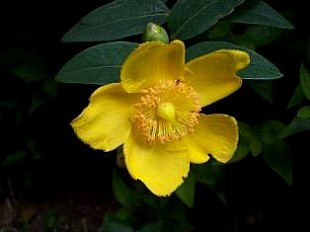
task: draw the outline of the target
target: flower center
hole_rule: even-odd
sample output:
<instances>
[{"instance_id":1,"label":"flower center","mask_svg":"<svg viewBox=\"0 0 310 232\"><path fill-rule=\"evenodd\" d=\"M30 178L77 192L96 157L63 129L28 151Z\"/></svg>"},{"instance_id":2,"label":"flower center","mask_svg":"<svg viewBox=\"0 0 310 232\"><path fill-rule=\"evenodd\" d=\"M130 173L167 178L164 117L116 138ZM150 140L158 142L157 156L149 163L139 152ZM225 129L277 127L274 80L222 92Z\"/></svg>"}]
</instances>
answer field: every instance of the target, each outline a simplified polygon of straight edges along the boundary
<instances>
[{"instance_id":1,"label":"flower center","mask_svg":"<svg viewBox=\"0 0 310 232\"><path fill-rule=\"evenodd\" d=\"M198 122L198 118L201 107L199 101L199 95L194 91L192 87L188 86L184 83L179 81L165 81L154 87L144 91L144 94L141 99L135 106L135 111L133 119L134 126L142 137L151 144L158 142L163 143L180 139L189 133L194 132L194 127Z\"/></svg>"},{"instance_id":2,"label":"flower center","mask_svg":"<svg viewBox=\"0 0 310 232\"><path fill-rule=\"evenodd\" d=\"M173 122L175 118L175 109L174 105L170 102L161 102L163 103L159 103L157 107L157 116L162 119L166 120L170 122Z\"/></svg>"}]
</instances>

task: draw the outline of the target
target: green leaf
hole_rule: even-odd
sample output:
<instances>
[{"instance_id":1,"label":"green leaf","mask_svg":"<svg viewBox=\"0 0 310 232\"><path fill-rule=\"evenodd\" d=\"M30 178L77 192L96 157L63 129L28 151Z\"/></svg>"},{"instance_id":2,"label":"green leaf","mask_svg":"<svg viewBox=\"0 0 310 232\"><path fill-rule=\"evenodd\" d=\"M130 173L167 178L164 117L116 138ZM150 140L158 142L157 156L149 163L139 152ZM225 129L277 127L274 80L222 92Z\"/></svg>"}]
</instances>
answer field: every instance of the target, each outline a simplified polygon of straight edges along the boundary
<instances>
[{"instance_id":1,"label":"green leaf","mask_svg":"<svg viewBox=\"0 0 310 232\"><path fill-rule=\"evenodd\" d=\"M305 106L299 109L298 113L297 114L298 117L304 119L310 119L310 105L306 105L308 106Z\"/></svg>"},{"instance_id":2,"label":"green leaf","mask_svg":"<svg viewBox=\"0 0 310 232\"><path fill-rule=\"evenodd\" d=\"M236 151L235 152L233 156L229 161L229 163L234 163L239 161L243 159L250 154L250 145L248 139L244 138L245 137L240 136L238 146Z\"/></svg>"},{"instance_id":3,"label":"green leaf","mask_svg":"<svg viewBox=\"0 0 310 232\"><path fill-rule=\"evenodd\" d=\"M293 25L285 18L266 3L264 1L254 0L248 0L235 10L232 14L225 18L226 21L241 23L262 25L274 27L286 29L294 29Z\"/></svg>"},{"instance_id":4,"label":"green leaf","mask_svg":"<svg viewBox=\"0 0 310 232\"><path fill-rule=\"evenodd\" d=\"M282 132L280 136L280 138L284 138L301 132L310 130L310 119L306 119L297 117L295 117L292 121Z\"/></svg>"},{"instance_id":5,"label":"green leaf","mask_svg":"<svg viewBox=\"0 0 310 232\"><path fill-rule=\"evenodd\" d=\"M168 27L172 33L172 37L175 38L184 40L189 39L205 31L217 23L219 19L220 19L232 13L237 6L244 2L244 0L178 0L172 8L168 18Z\"/></svg>"},{"instance_id":6,"label":"green leaf","mask_svg":"<svg viewBox=\"0 0 310 232\"><path fill-rule=\"evenodd\" d=\"M70 60L64 65L56 76L56 80L60 82L69 83L96 84L102 85L114 82L119 82L120 69L122 64L127 57L139 44L128 42L110 42L112 43L99 44L84 50L78 54Z\"/></svg>"},{"instance_id":7,"label":"green leaf","mask_svg":"<svg viewBox=\"0 0 310 232\"><path fill-rule=\"evenodd\" d=\"M131 207L135 206L139 204L138 197L139 196L135 194L132 189L130 189L121 177L117 171L118 170L113 170L112 175L112 186L114 195L117 201L123 206L127 207Z\"/></svg>"},{"instance_id":8,"label":"green leaf","mask_svg":"<svg viewBox=\"0 0 310 232\"><path fill-rule=\"evenodd\" d=\"M94 10L84 17L63 36L62 42L79 42L106 41L110 41L138 34L142 34L145 29L147 23L152 22L159 24L165 23L168 15L168 9L162 1L158 0L137 0L133 1L123 0L117 0L100 7Z\"/></svg>"},{"instance_id":9,"label":"green leaf","mask_svg":"<svg viewBox=\"0 0 310 232\"><path fill-rule=\"evenodd\" d=\"M255 126L242 122L238 122L239 132L240 136L238 146L236 151L234 155L230 161L229 159L229 163L233 163L241 160L251 153L254 156L256 156L261 152L262 146L258 133L258 128Z\"/></svg>"},{"instance_id":10,"label":"green leaf","mask_svg":"<svg viewBox=\"0 0 310 232\"><path fill-rule=\"evenodd\" d=\"M29 116L35 112L38 109L42 106L48 101L49 97L43 92L39 90L39 91L34 92L31 98L31 102L27 112L27 116Z\"/></svg>"},{"instance_id":11,"label":"green leaf","mask_svg":"<svg viewBox=\"0 0 310 232\"><path fill-rule=\"evenodd\" d=\"M21 150L17 151L9 155L2 161L1 166L3 166L7 167L14 164L24 160L28 155L25 151Z\"/></svg>"},{"instance_id":12,"label":"green leaf","mask_svg":"<svg viewBox=\"0 0 310 232\"><path fill-rule=\"evenodd\" d=\"M124 221L120 219L114 215L107 213L107 214L104 218L104 219L100 232L134 232L134 230Z\"/></svg>"},{"instance_id":13,"label":"green leaf","mask_svg":"<svg viewBox=\"0 0 310 232\"><path fill-rule=\"evenodd\" d=\"M267 120L262 126L260 131L261 139L265 144L271 144L275 143L279 140L279 136L285 128L286 126L285 124L279 121L273 120Z\"/></svg>"},{"instance_id":14,"label":"green leaf","mask_svg":"<svg viewBox=\"0 0 310 232\"><path fill-rule=\"evenodd\" d=\"M268 26L256 25L248 25L246 29L243 33L231 35L231 39L234 43L242 45L245 43L248 44L246 47L255 48L253 47L263 46L269 44L274 41L280 37L283 31L283 29Z\"/></svg>"},{"instance_id":15,"label":"green leaf","mask_svg":"<svg viewBox=\"0 0 310 232\"><path fill-rule=\"evenodd\" d=\"M261 129L261 138L264 143L263 148L261 154L266 163L278 174L285 180L287 184L291 186L292 182L292 164L288 144L280 139L281 134L285 128L285 124L281 122L274 120L267 120L263 125Z\"/></svg>"},{"instance_id":16,"label":"green leaf","mask_svg":"<svg viewBox=\"0 0 310 232\"><path fill-rule=\"evenodd\" d=\"M60 84L56 82L55 79L49 79L45 81L42 86L42 90L48 95L52 97L55 97L57 93L59 85Z\"/></svg>"},{"instance_id":17,"label":"green leaf","mask_svg":"<svg viewBox=\"0 0 310 232\"><path fill-rule=\"evenodd\" d=\"M242 50L248 52L251 58L251 62L249 66L242 70L237 73L244 79L257 79L261 80L265 79L268 80L281 78L283 76L277 67L265 58L252 50L245 47L226 42L208 41L206 42L198 43L192 46L187 49L186 60L188 61L197 57L214 51L220 49L235 49Z\"/></svg>"},{"instance_id":18,"label":"green leaf","mask_svg":"<svg viewBox=\"0 0 310 232\"><path fill-rule=\"evenodd\" d=\"M269 80L246 80L245 84L246 83L249 86L258 94L263 98L269 102L270 103L272 103L273 99L273 82Z\"/></svg>"},{"instance_id":19,"label":"green leaf","mask_svg":"<svg viewBox=\"0 0 310 232\"><path fill-rule=\"evenodd\" d=\"M136 232L160 232L162 231L163 221L157 221L159 222L155 222L149 223L145 225L140 229Z\"/></svg>"},{"instance_id":20,"label":"green leaf","mask_svg":"<svg viewBox=\"0 0 310 232\"><path fill-rule=\"evenodd\" d=\"M300 81L301 87L307 99L310 100L310 74L305 68L303 64L301 64L300 71Z\"/></svg>"},{"instance_id":21,"label":"green leaf","mask_svg":"<svg viewBox=\"0 0 310 232\"><path fill-rule=\"evenodd\" d=\"M266 144L263 149L262 156L266 163L280 176L284 179L286 183L290 186L292 185L292 162L289 150L289 148L288 144L283 141L279 140L272 144Z\"/></svg>"},{"instance_id":22,"label":"green leaf","mask_svg":"<svg viewBox=\"0 0 310 232\"><path fill-rule=\"evenodd\" d=\"M18 77L26 81L30 82L39 80L45 78L47 74L47 70L46 65L43 60L36 51L27 49L18 48L14 48L0 54L0 65L3 65L5 67Z\"/></svg>"},{"instance_id":23,"label":"green leaf","mask_svg":"<svg viewBox=\"0 0 310 232\"><path fill-rule=\"evenodd\" d=\"M300 84L300 82L295 89L295 90L288 104L287 108L290 108L297 105L301 103L306 99Z\"/></svg>"},{"instance_id":24,"label":"green leaf","mask_svg":"<svg viewBox=\"0 0 310 232\"><path fill-rule=\"evenodd\" d=\"M225 188L225 166L214 160L211 160L204 164L196 165L192 167L194 173L195 171L195 175L196 181L207 185L218 197L222 202L226 203Z\"/></svg>"},{"instance_id":25,"label":"green leaf","mask_svg":"<svg viewBox=\"0 0 310 232\"><path fill-rule=\"evenodd\" d=\"M193 172L190 172L188 177L187 177L183 183L176 191L176 195L190 208L192 208L194 204L195 188L195 176Z\"/></svg>"}]
</instances>

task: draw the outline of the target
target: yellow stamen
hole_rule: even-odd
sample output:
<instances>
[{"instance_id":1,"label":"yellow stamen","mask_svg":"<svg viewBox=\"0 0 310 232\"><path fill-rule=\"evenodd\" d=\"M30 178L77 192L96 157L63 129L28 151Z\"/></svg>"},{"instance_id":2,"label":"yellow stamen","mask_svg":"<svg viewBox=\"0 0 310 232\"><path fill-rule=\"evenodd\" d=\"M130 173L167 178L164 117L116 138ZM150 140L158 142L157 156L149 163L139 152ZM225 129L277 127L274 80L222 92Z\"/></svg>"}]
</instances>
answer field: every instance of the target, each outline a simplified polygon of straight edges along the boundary
<instances>
[{"instance_id":1,"label":"yellow stamen","mask_svg":"<svg viewBox=\"0 0 310 232\"><path fill-rule=\"evenodd\" d=\"M158 142L163 143L180 139L189 133L194 132L194 127L198 122L198 118L201 108L198 94L189 86L182 82L166 81L152 88L145 90L145 95L141 98L140 102L135 105L135 112L133 120L136 129L143 138L150 143L154 143Z\"/></svg>"}]
</instances>

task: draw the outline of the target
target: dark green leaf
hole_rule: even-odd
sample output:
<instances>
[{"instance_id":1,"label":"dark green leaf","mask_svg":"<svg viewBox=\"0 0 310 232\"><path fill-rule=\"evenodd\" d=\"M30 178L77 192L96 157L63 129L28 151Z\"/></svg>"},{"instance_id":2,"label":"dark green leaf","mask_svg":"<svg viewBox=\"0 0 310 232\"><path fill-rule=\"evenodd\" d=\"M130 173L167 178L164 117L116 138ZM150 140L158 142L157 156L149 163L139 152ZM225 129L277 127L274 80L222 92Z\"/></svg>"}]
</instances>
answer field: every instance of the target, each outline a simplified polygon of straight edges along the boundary
<instances>
[{"instance_id":1,"label":"dark green leaf","mask_svg":"<svg viewBox=\"0 0 310 232\"><path fill-rule=\"evenodd\" d=\"M241 136L240 136L238 145L237 149L234 154L232 158L229 161L229 163L232 163L237 162L243 159L248 155L250 154L250 147L249 140Z\"/></svg>"},{"instance_id":2,"label":"dark green leaf","mask_svg":"<svg viewBox=\"0 0 310 232\"><path fill-rule=\"evenodd\" d=\"M27 114L29 116L35 112L38 109L42 106L48 101L49 97L45 93L41 91L36 91L38 92L33 93L31 100L30 106L29 106Z\"/></svg>"},{"instance_id":3,"label":"dark green leaf","mask_svg":"<svg viewBox=\"0 0 310 232\"><path fill-rule=\"evenodd\" d=\"M256 0L248 0L235 10L232 14L228 16L225 20L233 22L251 24L263 25L268 26L286 29L294 29L293 25L285 18L266 3L262 1Z\"/></svg>"},{"instance_id":4,"label":"dark green leaf","mask_svg":"<svg viewBox=\"0 0 310 232\"><path fill-rule=\"evenodd\" d=\"M176 190L176 194L189 208L193 207L194 202L195 190L195 176L193 172L190 172L189 176L188 176L180 187Z\"/></svg>"},{"instance_id":5,"label":"dark green leaf","mask_svg":"<svg viewBox=\"0 0 310 232\"><path fill-rule=\"evenodd\" d=\"M108 213L105 217L103 223L102 228L101 226L100 232L134 232L134 230L124 221L113 215Z\"/></svg>"},{"instance_id":6,"label":"dark green leaf","mask_svg":"<svg viewBox=\"0 0 310 232\"><path fill-rule=\"evenodd\" d=\"M303 64L302 64L300 68L300 81L301 87L307 99L310 100L310 74L305 68Z\"/></svg>"},{"instance_id":7,"label":"dark green leaf","mask_svg":"<svg viewBox=\"0 0 310 232\"><path fill-rule=\"evenodd\" d=\"M20 150L18 151L17 151L9 155L2 161L1 166L9 166L19 162L25 159L28 155L25 151L21 150Z\"/></svg>"},{"instance_id":8,"label":"dark green leaf","mask_svg":"<svg viewBox=\"0 0 310 232\"><path fill-rule=\"evenodd\" d=\"M306 105L308 106L305 106L299 109L297 116L300 118L305 119L310 119L310 105Z\"/></svg>"},{"instance_id":9,"label":"dark green leaf","mask_svg":"<svg viewBox=\"0 0 310 232\"><path fill-rule=\"evenodd\" d=\"M232 41L238 44L242 45L247 44L246 48L247 47L254 48L259 46L263 46L269 44L274 41L280 37L283 30L278 28L266 26L258 25L248 25L246 29L243 33L237 34L233 34L231 37Z\"/></svg>"},{"instance_id":10,"label":"dark green leaf","mask_svg":"<svg viewBox=\"0 0 310 232\"><path fill-rule=\"evenodd\" d=\"M236 45L228 42L207 41L207 42L198 43L192 46L187 49L186 60L188 61L197 57L214 51L220 49L235 49L242 50L248 52L251 58L251 64L243 70L239 71L238 73L242 78L247 79L260 79L260 80L264 79L268 80L280 78L283 76L277 67L265 58L252 50L245 47Z\"/></svg>"},{"instance_id":11,"label":"dark green leaf","mask_svg":"<svg viewBox=\"0 0 310 232\"><path fill-rule=\"evenodd\" d=\"M137 0L133 1L123 0L117 0L100 7L94 10L84 17L63 36L62 42L101 41L110 41L134 35L138 34L142 34L145 29L147 23L152 22L159 24L161 24L165 22L168 15L168 9L162 1L158 0Z\"/></svg>"},{"instance_id":12,"label":"dark green leaf","mask_svg":"<svg viewBox=\"0 0 310 232\"><path fill-rule=\"evenodd\" d=\"M272 103L273 99L273 82L269 80L246 80L246 82L245 83L249 85L253 90L270 103Z\"/></svg>"},{"instance_id":13,"label":"dark green leaf","mask_svg":"<svg viewBox=\"0 0 310 232\"><path fill-rule=\"evenodd\" d=\"M272 144L276 143L279 139L279 136L285 128L286 126L285 124L279 121L273 120L268 120L262 125L260 133L261 137L261 140L266 144Z\"/></svg>"},{"instance_id":14,"label":"dark green leaf","mask_svg":"<svg viewBox=\"0 0 310 232\"><path fill-rule=\"evenodd\" d=\"M233 163L241 160L247 156L248 154L252 153L252 155L256 156L261 152L262 144L259 138L258 132L258 128L255 126L242 122L238 122L239 132L240 138L239 136L239 141L237 149L234 155L230 161L229 159L229 163Z\"/></svg>"},{"instance_id":15,"label":"dark green leaf","mask_svg":"<svg viewBox=\"0 0 310 232\"><path fill-rule=\"evenodd\" d=\"M270 167L286 181L288 185L292 185L292 164L288 144L280 139L281 134L285 128L285 124L281 122L274 120L267 120L263 125L261 129L261 138L264 143L264 145L261 153L263 158Z\"/></svg>"},{"instance_id":16,"label":"dark green leaf","mask_svg":"<svg viewBox=\"0 0 310 232\"><path fill-rule=\"evenodd\" d=\"M283 131L280 136L280 138L284 138L301 132L310 130L310 119L305 119L297 117L295 117L292 121Z\"/></svg>"},{"instance_id":17,"label":"dark green leaf","mask_svg":"<svg viewBox=\"0 0 310 232\"><path fill-rule=\"evenodd\" d=\"M259 128L256 126L252 125L242 122L238 122L240 138L241 139L247 140L248 146L250 151L253 156L258 156L256 155L260 154L262 147L262 142L260 141L259 132Z\"/></svg>"},{"instance_id":18,"label":"dark green leaf","mask_svg":"<svg viewBox=\"0 0 310 232\"><path fill-rule=\"evenodd\" d=\"M60 82L69 83L95 84L102 85L114 82L119 82L120 69L122 64L127 57L139 44L127 42L110 42L112 43L107 43L93 46L81 52L74 57L65 64L56 76L56 80Z\"/></svg>"},{"instance_id":19,"label":"dark green leaf","mask_svg":"<svg viewBox=\"0 0 310 232\"><path fill-rule=\"evenodd\" d=\"M266 144L263 149L262 156L266 163L280 176L284 179L287 184L291 186L292 184L292 162L289 150L289 148L288 144L283 141L279 140L272 144Z\"/></svg>"},{"instance_id":20,"label":"dark green leaf","mask_svg":"<svg viewBox=\"0 0 310 232\"><path fill-rule=\"evenodd\" d=\"M7 52L0 54L0 65L2 65L13 73L20 78L30 82L38 80L45 78L47 73L46 66L42 59L36 51L25 49L16 48L5 51Z\"/></svg>"},{"instance_id":21,"label":"dark green leaf","mask_svg":"<svg viewBox=\"0 0 310 232\"><path fill-rule=\"evenodd\" d=\"M306 99L300 84L298 84L288 104L287 108L290 108L299 104L303 102L302 101Z\"/></svg>"},{"instance_id":22,"label":"dark green leaf","mask_svg":"<svg viewBox=\"0 0 310 232\"><path fill-rule=\"evenodd\" d=\"M47 80L43 83L42 88L42 90L48 95L54 97L56 96L58 90L59 84L60 83L58 83L53 79L49 79L51 80Z\"/></svg>"},{"instance_id":23,"label":"dark green leaf","mask_svg":"<svg viewBox=\"0 0 310 232\"><path fill-rule=\"evenodd\" d=\"M218 20L232 13L237 6L244 2L244 0L178 0L174 5L171 10L170 14L168 18L168 26L173 36L171 37L184 40L189 39L205 31L218 22Z\"/></svg>"},{"instance_id":24,"label":"dark green leaf","mask_svg":"<svg viewBox=\"0 0 310 232\"><path fill-rule=\"evenodd\" d=\"M25 142L24 142L27 148L30 152L33 159L37 159L41 158L41 152L39 150L39 145L41 141L40 140L41 137L35 137L27 134L26 136L25 134Z\"/></svg>"},{"instance_id":25,"label":"dark green leaf","mask_svg":"<svg viewBox=\"0 0 310 232\"><path fill-rule=\"evenodd\" d=\"M121 177L117 171L118 170L113 170L112 177L112 186L115 198L121 205L128 207L134 206L138 204L139 204L138 199L138 195L135 195L135 194L132 189L129 188L125 182Z\"/></svg>"},{"instance_id":26,"label":"dark green leaf","mask_svg":"<svg viewBox=\"0 0 310 232\"><path fill-rule=\"evenodd\" d=\"M225 189L225 169L224 165L214 160L211 160L204 164L197 165L193 166L193 172L195 172L196 181L207 185L218 197L222 202L226 202Z\"/></svg>"},{"instance_id":27,"label":"dark green leaf","mask_svg":"<svg viewBox=\"0 0 310 232\"><path fill-rule=\"evenodd\" d=\"M136 232L161 232L162 230L163 221L158 221L160 222L156 222L150 223L144 226Z\"/></svg>"}]
</instances>

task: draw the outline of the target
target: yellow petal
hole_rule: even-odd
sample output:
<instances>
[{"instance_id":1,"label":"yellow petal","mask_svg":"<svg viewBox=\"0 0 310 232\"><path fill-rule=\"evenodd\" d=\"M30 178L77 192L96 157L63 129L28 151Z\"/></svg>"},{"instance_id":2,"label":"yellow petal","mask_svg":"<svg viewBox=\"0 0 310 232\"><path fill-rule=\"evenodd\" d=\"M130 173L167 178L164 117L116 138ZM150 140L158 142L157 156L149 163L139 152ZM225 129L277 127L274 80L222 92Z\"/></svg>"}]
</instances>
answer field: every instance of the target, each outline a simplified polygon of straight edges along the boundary
<instances>
[{"instance_id":1,"label":"yellow petal","mask_svg":"<svg viewBox=\"0 0 310 232\"><path fill-rule=\"evenodd\" d=\"M167 196L174 192L182 183L184 179L188 174L190 166L189 156L187 150L178 142L151 145L141 140L136 136L131 135L124 145L124 151L126 167L133 178L136 179L141 180L151 192L158 196Z\"/></svg>"},{"instance_id":2,"label":"yellow petal","mask_svg":"<svg viewBox=\"0 0 310 232\"><path fill-rule=\"evenodd\" d=\"M152 87L159 82L163 80L174 80L181 79L183 72L185 64L185 48L183 42L178 40L175 40L169 44L165 44L160 42L147 42L142 44L134 51L130 54L124 63L121 70L121 81L124 89L128 92L139 92L143 89Z\"/></svg>"},{"instance_id":3,"label":"yellow petal","mask_svg":"<svg viewBox=\"0 0 310 232\"><path fill-rule=\"evenodd\" d=\"M199 162L199 157L210 154L212 156L217 160L224 163L229 161L232 157L237 147L238 141L239 136L238 131L237 121L232 117L227 115L221 114L204 115L203 113L199 119L199 123L196 127L194 132L186 137L186 141L187 147L193 147L193 149L189 149L190 154L193 161L198 160Z\"/></svg>"},{"instance_id":4,"label":"yellow petal","mask_svg":"<svg viewBox=\"0 0 310 232\"><path fill-rule=\"evenodd\" d=\"M71 122L71 125L77 135L81 140L95 149L100 149L106 151L113 150L125 142L130 132L131 126L129 118L133 113L133 104L137 101L138 97L137 94L127 94L122 88L120 84L109 84L99 88L91 95L89 104L78 117Z\"/></svg>"},{"instance_id":5,"label":"yellow petal","mask_svg":"<svg viewBox=\"0 0 310 232\"><path fill-rule=\"evenodd\" d=\"M249 55L245 52L237 50L220 50L207 54L192 60L187 63L186 67L189 72L186 72L186 82L194 88L198 93L201 97L201 102L202 106L208 105L225 97L229 95L241 87L242 80L236 74L237 71L246 67L250 63L250 59Z\"/></svg>"},{"instance_id":6,"label":"yellow petal","mask_svg":"<svg viewBox=\"0 0 310 232\"><path fill-rule=\"evenodd\" d=\"M199 139L195 134L191 134L183 138L184 142L187 146L188 152L190 156L190 162L193 163L199 164L207 162L210 158L210 157L206 151L206 149L200 144Z\"/></svg>"}]
</instances>

